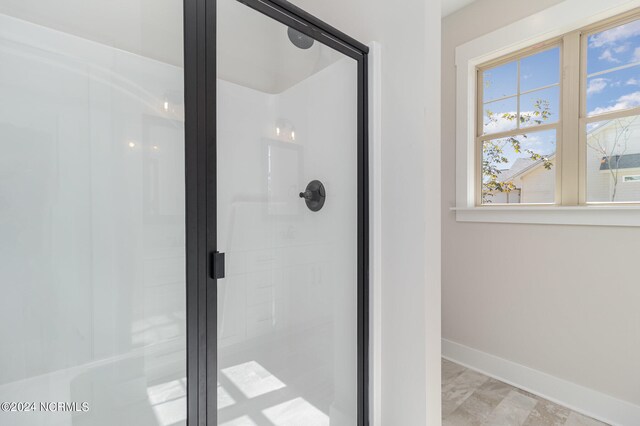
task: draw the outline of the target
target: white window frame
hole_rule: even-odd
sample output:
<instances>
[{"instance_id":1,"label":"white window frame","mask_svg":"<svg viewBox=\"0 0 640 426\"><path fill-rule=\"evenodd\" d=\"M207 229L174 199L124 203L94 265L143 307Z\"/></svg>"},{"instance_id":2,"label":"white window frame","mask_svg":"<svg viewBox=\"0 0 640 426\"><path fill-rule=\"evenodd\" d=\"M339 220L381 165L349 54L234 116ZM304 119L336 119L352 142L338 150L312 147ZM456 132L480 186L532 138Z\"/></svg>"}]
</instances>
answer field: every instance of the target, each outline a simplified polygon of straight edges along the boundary
<instances>
[{"instance_id":1,"label":"white window frame","mask_svg":"<svg viewBox=\"0 0 640 426\"><path fill-rule=\"evenodd\" d=\"M520 64L517 68L517 94L509 97L517 97L517 118L516 128L508 131L484 134L483 130L484 116L484 105L482 81L484 71L535 55L549 49L558 48L560 56L559 60L560 70L563 70L563 57L564 47L562 38L555 38L525 49L520 50L514 53L480 65L476 67L476 83L477 93L476 97L475 150L475 186L474 190L475 206L481 206L492 207L498 205L504 206L507 204L482 204L482 169L483 153L482 149L484 142L499 139L549 130L556 130L556 154L554 162L555 176L555 185L554 189L555 203L533 204L519 203L518 206L537 205L552 205L559 204L559 199L561 188L561 173L562 163L560 154L562 141L562 130L563 116L559 114L558 121L526 127L522 127L519 119L521 111L521 96L534 91L538 91L558 85L560 92L558 104L562 113L563 87L563 79L560 75L559 83L537 88L531 91L521 92L520 85Z\"/></svg>"},{"instance_id":2,"label":"white window frame","mask_svg":"<svg viewBox=\"0 0 640 426\"><path fill-rule=\"evenodd\" d=\"M640 6L640 0L566 0L561 3L493 32L473 40L456 48L457 85L456 140L456 206L452 208L458 221L471 222L488 222L627 226L640 226L640 204L584 204L585 190L580 174L584 171L584 161L586 145L586 132L581 130L578 138L574 131L584 122L583 105L579 102L581 89L586 80L586 76L566 69L567 64L576 67L580 54L580 30L603 22ZM556 170L558 186L555 205L504 205L500 206L478 205L478 195L481 185L478 179L479 166L476 134L478 66L527 49L535 49L559 39L572 44L573 48L562 48L561 102L564 102L559 124L556 164L563 164ZM560 162L563 155L582 161Z\"/></svg>"}]
</instances>

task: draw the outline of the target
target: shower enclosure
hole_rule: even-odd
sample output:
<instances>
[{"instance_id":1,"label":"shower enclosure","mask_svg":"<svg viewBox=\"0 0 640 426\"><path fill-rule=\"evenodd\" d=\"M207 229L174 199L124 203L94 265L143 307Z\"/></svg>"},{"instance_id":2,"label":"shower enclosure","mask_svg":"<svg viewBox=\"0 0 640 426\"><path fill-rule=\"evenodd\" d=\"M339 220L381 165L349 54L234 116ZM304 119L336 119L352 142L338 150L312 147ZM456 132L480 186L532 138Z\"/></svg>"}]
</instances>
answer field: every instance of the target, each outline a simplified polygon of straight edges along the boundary
<instances>
[{"instance_id":1,"label":"shower enclosure","mask_svg":"<svg viewBox=\"0 0 640 426\"><path fill-rule=\"evenodd\" d=\"M368 324L367 47L283 0L83 1L4 0L0 6L0 275L0 339L0 425L235 425L348 426L368 424Z\"/></svg>"}]
</instances>

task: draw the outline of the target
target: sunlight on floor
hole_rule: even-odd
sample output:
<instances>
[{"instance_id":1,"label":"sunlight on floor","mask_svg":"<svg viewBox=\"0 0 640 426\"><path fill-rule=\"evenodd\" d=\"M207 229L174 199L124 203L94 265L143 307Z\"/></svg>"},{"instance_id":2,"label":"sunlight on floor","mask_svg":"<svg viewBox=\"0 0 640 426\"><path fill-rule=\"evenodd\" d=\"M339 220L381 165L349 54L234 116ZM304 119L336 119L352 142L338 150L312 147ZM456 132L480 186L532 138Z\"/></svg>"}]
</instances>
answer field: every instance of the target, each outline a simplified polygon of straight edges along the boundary
<instances>
[{"instance_id":1,"label":"sunlight on floor","mask_svg":"<svg viewBox=\"0 0 640 426\"><path fill-rule=\"evenodd\" d=\"M300 397L268 408L262 411L268 419L276 425L287 426L305 425L306 426L327 426L330 424L329 417L321 411L302 398Z\"/></svg>"},{"instance_id":2,"label":"sunlight on floor","mask_svg":"<svg viewBox=\"0 0 640 426\"><path fill-rule=\"evenodd\" d=\"M293 388L289 387L256 361L251 361L222 369L221 379L225 386L218 382L218 406L219 412L226 407L234 412L237 417L225 421L221 419L221 426L328 426L330 422L329 416L305 399Z\"/></svg>"},{"instance_id":3,"label":"sunlight on floor","mask_svg":"<svg viewBox=\"0 0 640 426\"><path fill-rule=\"evenodd\" d=\"M147 388L147 396L159 425L164 426L174 425L186 421L187 415L186 410L187 406L186 401L186 378L171 381L157 385L151 386Z\"/></svg>"},{"instance_id":4,"label":"sunlight on floor","mask_svg":"<svg viewBox=\"0 0 640 426\"><path fill-rule=\"evenodd\" d=\"M274 376L267 370L254 360L246 363L237 365L220 370L247 398L253 398L285 387L286 385Z\"/></svg>"},{"instance_id":5,"label":"sunlight on floor","mask_svg":"<svg viewBox=\"0 0 640 426\"><path fill-rule=\"evenodd\" d=\"M259 426L253 421L252 421L250 417L246 415L243 416L224 423L221 423L220 426Z\"/></svg>"},{"instance_id":6,"label":"sunlight on floor","mask_svg":"<svg viewBox=\"0 0 640 426\"><path fill-rule=\"evenodd\" d=\"M217 409L219 410L232 405L236 402L221 384L218 381L217 386Z\"/></svg>"}]
</instances>

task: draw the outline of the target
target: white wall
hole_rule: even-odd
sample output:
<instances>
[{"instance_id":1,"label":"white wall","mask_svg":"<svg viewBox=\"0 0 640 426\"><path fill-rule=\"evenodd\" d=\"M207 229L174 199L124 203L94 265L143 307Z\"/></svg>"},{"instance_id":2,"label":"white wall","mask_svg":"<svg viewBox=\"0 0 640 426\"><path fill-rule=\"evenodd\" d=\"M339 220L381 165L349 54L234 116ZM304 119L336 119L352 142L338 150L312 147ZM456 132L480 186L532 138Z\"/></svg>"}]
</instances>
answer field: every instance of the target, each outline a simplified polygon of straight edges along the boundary
<instances>
[{"instance_id":1,"label":"white wall","mask_svg":"<svg viewBox=\"0 0 640 426\"><path fill-rule=\"evenodd\" d=\"M454 50L457 45L560 2L556 0L532 2L516 2L505 0L486 0L473 4L443 20L442 85L442 153L443 233L442 243L443 293L443 338L492 354L635 404L640 404L640 311L638 307L640 292L637 270L637 243L640 237L640 228L634 228L458 223L449 208L455 205L455 85Z\"/></svg>"},{"instance_id":2,"label":"white wall","mask_svg":"<svg viewBox=\"0 0 640 426\"><path fill-rule=\"evenodd\" d=\"M382 166L382 376L377 388L382 393L380 425L440 425L440 204L438 192L440 175L438 162L440 119L439 109L440 5L437 1L407 0L400 4L383 0L324 1L296 0L296 4L363 42L377 41L381 43L382 55L381 98Z\"/></svg>"}]
</instances>

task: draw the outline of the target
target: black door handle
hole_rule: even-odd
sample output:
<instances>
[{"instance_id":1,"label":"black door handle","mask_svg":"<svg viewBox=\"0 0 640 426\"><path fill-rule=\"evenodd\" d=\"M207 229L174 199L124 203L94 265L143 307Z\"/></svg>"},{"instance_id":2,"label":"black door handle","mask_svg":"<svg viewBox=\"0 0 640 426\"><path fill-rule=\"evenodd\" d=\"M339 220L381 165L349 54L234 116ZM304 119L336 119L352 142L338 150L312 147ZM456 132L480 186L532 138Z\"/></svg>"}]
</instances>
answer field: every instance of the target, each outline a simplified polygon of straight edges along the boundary
<instances>
[{"instance_id":1,"label":"black door handle","mask_svg":"<svg viewBox=\"0 0 640 426\"><path fill-rule=\"evenodd\" d=\"M216 251L216 252L211 253L210 260L210 277L213 279L221 279L225 277L225 253L221 253Z\"/></svg>"}]
</instances>

